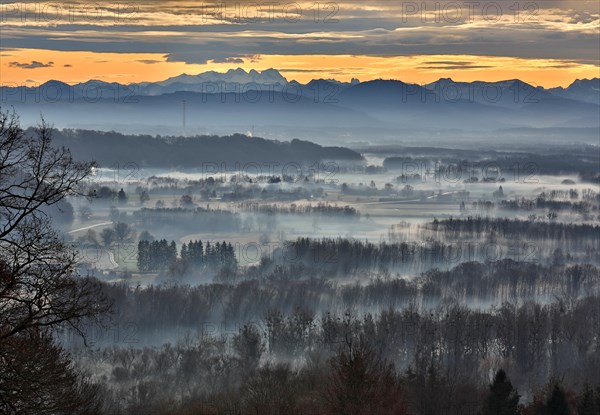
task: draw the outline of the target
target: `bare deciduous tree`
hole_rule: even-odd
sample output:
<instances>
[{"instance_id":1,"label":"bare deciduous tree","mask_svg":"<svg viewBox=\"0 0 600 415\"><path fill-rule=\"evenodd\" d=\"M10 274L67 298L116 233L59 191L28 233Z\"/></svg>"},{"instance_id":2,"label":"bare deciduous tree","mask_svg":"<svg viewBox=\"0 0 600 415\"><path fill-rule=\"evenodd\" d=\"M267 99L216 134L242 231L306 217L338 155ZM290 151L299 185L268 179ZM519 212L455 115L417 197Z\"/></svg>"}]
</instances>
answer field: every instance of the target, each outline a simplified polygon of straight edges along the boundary
<instances>
[{"instance_id":1,"label":"bare deciduous tree","mask_svg":"<svg viewBox=\"0 0 600 415\"><path fill-rule=\"evenodd\" d=\"M18 118L14 113L0 112L0 412L6 411L20 413L87 413L89 408L81 408L79 398L86 400L78 389L79 376L72 370L68 357L52 339L51 332L60 327L70 327L82 334L81 323L87 319L97 319L109 310L109 305L101 293L99 284L92 279L79 277L77 270L78 258L74 251L52 227L52 219L44 213L44 208L55 205L76 192L91 170L92 164L74 162L68 150L53 148L51 144L51 129L43 120L33 136L28 136L20 127Z\"/></svg>"},{"instance_id":2,"label":"bare deciduous tree","mask_svg":"<svg viewBox=\"0 0 600 415\"><path fill-rule=\"evenodd\" d=\"M0 260L3 276L0 282L0 341L28 329L50 327L60 324L68 324L76 328L83 318L98 316L108 308L101 298L98 287L92 280L77 277L77 256L51 226L51 219L41 211L41 207L53 205L77 192L80 185L90 173L92 164L74 162L68 149L56 149L51 146L51 130L43 120L33 137L27 136L19 125L18 119L14 113L0 113Z\"/></svg>"}]
</instances>

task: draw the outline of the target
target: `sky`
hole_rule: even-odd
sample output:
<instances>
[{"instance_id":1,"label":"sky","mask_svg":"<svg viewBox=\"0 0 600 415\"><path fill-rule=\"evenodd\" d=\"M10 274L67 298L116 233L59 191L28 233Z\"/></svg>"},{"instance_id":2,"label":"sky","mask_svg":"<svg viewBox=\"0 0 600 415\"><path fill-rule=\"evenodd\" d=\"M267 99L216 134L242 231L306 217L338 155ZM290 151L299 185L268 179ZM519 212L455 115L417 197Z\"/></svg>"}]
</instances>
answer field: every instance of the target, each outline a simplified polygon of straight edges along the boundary
<instances>
[{"instance_id":1,"label":"sky","mask_svg":"<svg viewBox=\"0 0 600 415\"><path fill-rule=\"evenodd\" d=\"M41 83L53 79L74 83L95 79L118 83L155 82L185 73L195 74L211 70L222 72L236 68L263 70L275 67L289 80L304 82L320 78L341 80L397 79L422 85L444 77L458 81L497 81L517 78L532 84L546 87L567 86L576 79L600 77L600 2L584 0L408 1L376 0L328 2L238 1L146 1L121 2L0 2L0 82L4 85Z\"/></svg>"}]
</instances>

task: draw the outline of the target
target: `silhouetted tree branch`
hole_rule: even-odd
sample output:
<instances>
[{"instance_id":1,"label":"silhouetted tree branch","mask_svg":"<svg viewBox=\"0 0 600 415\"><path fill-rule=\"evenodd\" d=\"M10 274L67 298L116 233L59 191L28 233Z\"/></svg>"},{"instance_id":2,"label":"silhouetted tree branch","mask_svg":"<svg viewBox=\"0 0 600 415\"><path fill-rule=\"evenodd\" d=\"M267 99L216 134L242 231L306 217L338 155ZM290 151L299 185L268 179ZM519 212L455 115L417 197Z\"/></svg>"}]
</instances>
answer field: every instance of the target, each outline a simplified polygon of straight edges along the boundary
<instances>
[{"instance_id":1,"label":"silhouetted tree branch","mask_svg":"<svg viewBox=\"0 0 600 415\"><path fill-rule=\"evenodd\" d=\"M14 113L0 112L0 413L50 414L65 413L92 413L93 391L82 384L80 378L73 370L67 354L53 340L51 332L59 327L70 327L82 334L81 323L87 319L96 319L109 310L109 305L101 293L99 283L89 278L80 278L77 271L78 256L53 228L51 218L44 213L43 208L57 204L70 195L77 194L80 185L91 172L92 164L75 162L67 149L52 148L51 130L43 119L34 136L27 136L20 127L18 118Z\"/></svg>"}]
</instances>

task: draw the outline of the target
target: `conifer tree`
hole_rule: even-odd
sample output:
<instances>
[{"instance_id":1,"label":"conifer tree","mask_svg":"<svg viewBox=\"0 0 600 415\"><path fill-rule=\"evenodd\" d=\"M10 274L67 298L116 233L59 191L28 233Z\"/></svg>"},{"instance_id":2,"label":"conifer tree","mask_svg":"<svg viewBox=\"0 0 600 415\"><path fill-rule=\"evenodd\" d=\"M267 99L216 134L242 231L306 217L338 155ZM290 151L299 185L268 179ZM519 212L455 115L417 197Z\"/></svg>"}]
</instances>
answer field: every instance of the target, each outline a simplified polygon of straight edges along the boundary
<instances>
[{"instance_id":1,"label":"conifer tree","mask_svg":"<svg viewBox=\"0 0 600 415\"><path fill-rule=\"evenodd\" d=\"M517 415L519 412L518 405L520 397L517 392L513 387L505 372L503 370L499 370L496 374L493 382L490 386L490 390L484 405L483 415Z\"/></svg>"},{"instance_id":2,"label":"conifer tree","mask_svg":"<svg viewBox=\"0 0 600 415\"><path fill-rule=\"evenodd\" d=\"M570 415L571 413L569 406L568 400L566 394L564 390L560 385L556 383L554 385L546 403L545 413L548 415Z\"/></svg>"},{"instance_id":3,"label":"conifer tree","mask_svg":"<svg viewBox=\"0 0 600 415\"><path fill-rule=\"evenodd\" d=\"M594 391L588 384L586 384L582 394L579 398L577 415L595 415L600 414L600 408L598 405L598 401L595 396Z\"/></svg>"}]
</instances>

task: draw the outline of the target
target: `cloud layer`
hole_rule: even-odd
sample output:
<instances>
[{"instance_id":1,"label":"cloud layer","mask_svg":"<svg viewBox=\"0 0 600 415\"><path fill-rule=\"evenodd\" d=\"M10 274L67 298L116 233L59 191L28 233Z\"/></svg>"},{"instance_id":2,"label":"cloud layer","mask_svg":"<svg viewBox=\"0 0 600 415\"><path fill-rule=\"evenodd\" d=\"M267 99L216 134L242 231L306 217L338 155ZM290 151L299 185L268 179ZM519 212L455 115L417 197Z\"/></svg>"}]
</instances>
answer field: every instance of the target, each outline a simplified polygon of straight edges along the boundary
<instances>
[{"instance_id":1,"label":"cloud layer","mask_svg":"<svg viewBox=\"0 0 600 415\"><path fill-rule=\"evenodd\" d=\"M379 57L391 57L424 55L456 55L489 56L568 61L570 65L584 64L597 66L600 58L598 44L600 14L598 1L576 1L558 0L503 2L481 1L406 1L396 2L373 0L368 3L349 1L323 3L305 2L260 2L239 0L234 2L142 1L127 4L106 2L57 4L37 3L15 3L2 6L2 25L3 49L25 50L34 49L130 54L158 54L164 59L149 59L144 63L177 62L188 64L220 64L239 65L263 56L349 55ZM436 63L432 61L421 68L454 71L487 68L479 62ZM11 64L12 69L27 68Z\"/></svg>"}]
</instances>

